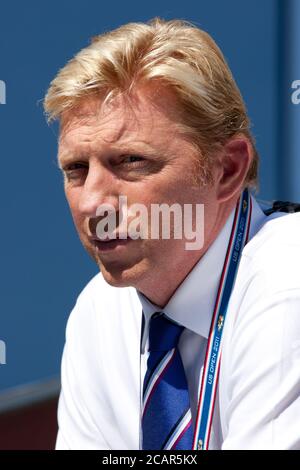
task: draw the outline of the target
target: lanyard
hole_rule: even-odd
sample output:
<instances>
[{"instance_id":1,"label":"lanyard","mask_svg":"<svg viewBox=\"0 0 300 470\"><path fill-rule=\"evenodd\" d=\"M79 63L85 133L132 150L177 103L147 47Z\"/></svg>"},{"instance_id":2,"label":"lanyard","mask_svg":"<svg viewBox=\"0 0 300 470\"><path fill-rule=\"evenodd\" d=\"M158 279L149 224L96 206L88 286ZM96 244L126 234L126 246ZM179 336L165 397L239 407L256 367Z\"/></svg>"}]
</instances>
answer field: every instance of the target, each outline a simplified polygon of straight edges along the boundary
<instances>
[{"instance_id":1,"label":"lanyard","mask_svg":"<svg viewBox=\"0 0 300 470\"><path fill-rule=\"evenodd\" d=\"M230 297L237 273L242 251L248 239L251 218L252 204L247 187L241 195L237 204L231 233L223 268L210 329L201 382L193 444L193 450L208 450L218 381L220 367L222 338L228 305Z\"/></svg>"}]
</instances>

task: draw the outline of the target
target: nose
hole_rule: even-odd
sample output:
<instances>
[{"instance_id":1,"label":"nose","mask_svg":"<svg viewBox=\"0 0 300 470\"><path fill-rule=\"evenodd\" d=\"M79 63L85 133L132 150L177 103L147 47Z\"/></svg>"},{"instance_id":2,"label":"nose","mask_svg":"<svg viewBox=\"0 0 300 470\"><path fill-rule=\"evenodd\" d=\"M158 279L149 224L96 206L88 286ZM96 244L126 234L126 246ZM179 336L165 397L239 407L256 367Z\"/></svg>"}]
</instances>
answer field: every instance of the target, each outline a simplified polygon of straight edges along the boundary
<instances>
[{"instance_id":1,"label":"nose","mask_svg":"<svg viewBox=\"0 0 300 470\"><path fill-rule=\"evenodd\" d=\"M99 164L90 164L87 176L81 191L78 208L82 216L93 218L99 214L99 207L104 204L112 206L117 212L119 198L118 183L114 175L106 168Z\"/></svg>"}]
</instances>

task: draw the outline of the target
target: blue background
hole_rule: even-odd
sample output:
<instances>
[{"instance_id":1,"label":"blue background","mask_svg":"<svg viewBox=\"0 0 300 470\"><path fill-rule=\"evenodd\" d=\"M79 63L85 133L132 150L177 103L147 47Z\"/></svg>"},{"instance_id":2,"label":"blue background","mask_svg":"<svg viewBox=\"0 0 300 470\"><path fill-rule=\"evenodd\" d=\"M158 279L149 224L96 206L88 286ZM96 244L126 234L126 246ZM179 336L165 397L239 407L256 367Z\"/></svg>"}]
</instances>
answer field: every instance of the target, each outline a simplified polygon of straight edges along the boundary
<instances>
[{"instance_id":1,"label":"blue background","mask_svg":"<svg viewBox=\"0 0 300 470\"><path fill-rule=\"evenodd\" d=\"M84 251L75 232L64 196L61 177L56 162L57 126L48 127L43 115L42 100L50 81L59 69L79 50L88 44L91 37L130 21L145 21L155 16L189 19L210 33L222 49L246 102L261 158L260 197L264 199L292 198L300 200L299 181L299 161L296 152L300 142L296 130L299 122L300 106L291 105L290 81L300 78L297 49L288 47L287 40L294 44L300 11L295 15L297 1L257 0L208 0L186 1L153 0L147 4L137 1L113 3L90 0L85 2L56 0L45 2L31 0L24 2L12 0L1 4L0 53L0 79L7 83L7 103L0 106L1 200L1 249L0 338L7 343L7 365L0 365L0 390L9 387L58 375L67 318L81 289L97 271L97 267Z\"/></svg>"}]
</instances>

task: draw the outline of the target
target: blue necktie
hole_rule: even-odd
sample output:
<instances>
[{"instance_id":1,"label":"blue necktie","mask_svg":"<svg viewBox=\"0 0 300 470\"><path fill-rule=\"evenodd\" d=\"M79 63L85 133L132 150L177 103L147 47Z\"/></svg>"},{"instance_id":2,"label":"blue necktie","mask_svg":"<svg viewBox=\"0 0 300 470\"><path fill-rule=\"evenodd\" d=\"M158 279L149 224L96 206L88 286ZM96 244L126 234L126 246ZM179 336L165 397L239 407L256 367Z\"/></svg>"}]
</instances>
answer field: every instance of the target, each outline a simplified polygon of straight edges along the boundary
<instances>
[{"instance_id":1,"label":"blue necktie","mask_svg":"<svg viewBox=\"0 0 300 470\"><path fill-rule=\"evenodd\" d=\"M162 313L156 313L151 317L149 329L149 355L143 389L143 413L142 417L143 449L148 450L160 450L164 449L183 450L192 448L193 431L187 382L181 358L177 346L181 334L184 328L168 319Z\"/></svg>"}]
</instances>

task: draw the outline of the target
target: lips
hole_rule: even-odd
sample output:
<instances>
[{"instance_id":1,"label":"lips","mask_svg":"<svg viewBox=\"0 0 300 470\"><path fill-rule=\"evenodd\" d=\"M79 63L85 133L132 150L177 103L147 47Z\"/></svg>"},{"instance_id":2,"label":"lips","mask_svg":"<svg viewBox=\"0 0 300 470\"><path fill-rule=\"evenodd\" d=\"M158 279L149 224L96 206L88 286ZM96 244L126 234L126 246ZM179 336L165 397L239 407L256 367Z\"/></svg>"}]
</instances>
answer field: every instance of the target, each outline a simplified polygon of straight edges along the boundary
<instances>
[{"instance_id":1,"label":"lips","mask_svg":"<svg viewBox=\"0 0 300 470\"><path fill-rule=\"evenodd\" d=\"M129 238L122 238L116 237L118 238L112 239L108 238L104 240L99 240L99 238L92 237L94 238L90 239L91 243L95 246L98 251L102 252L120 249L124 246L129 244L133 240Z\"/></svg>"},{"instance_id":2,"label":"lips","mask_svg":"<svg viewBox=\"0 0 300 470\"><path fill-rule=\"evenodd\" d=\"M114 234L111 234L111 236L108 236L105 238L101 239L95 235L91 236L88 236L89 240L93 242L94 241L107 242L117 240L124 240L129 239L128 234L126 233L118 233ZM113 235L115 236L113 237L112 237Z\"/></svg>"}]
</instances>

